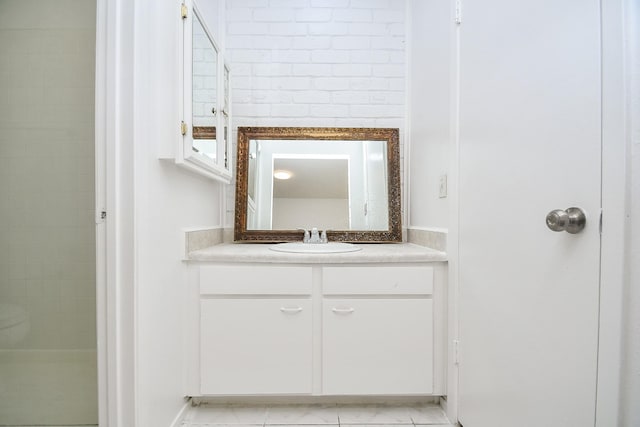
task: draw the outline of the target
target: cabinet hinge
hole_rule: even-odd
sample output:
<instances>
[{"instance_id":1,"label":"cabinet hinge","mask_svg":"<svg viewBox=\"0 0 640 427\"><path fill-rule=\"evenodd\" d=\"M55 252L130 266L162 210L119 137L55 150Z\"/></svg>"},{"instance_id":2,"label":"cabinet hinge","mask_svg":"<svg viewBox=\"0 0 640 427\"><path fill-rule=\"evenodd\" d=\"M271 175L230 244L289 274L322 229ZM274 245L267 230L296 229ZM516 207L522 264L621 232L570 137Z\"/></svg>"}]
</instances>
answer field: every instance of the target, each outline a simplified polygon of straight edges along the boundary
<instances>
[{"instance_id":1,"label":"cabinet hinge","mask_svg":"<svg viewBox=\"0 0 640 427\"><path fill-rule=\"evenodd\" d=\"M183 3L181 5L181 17L182 19L186 19L188 15L188 10L187 6Z\"/></svg>"},{"instance_id":2,"label":"cabinet hinge","mask_svg":"<svg viewBox=\"0 0 640 427\"><path fill-rule=\"evenodd\" d=\"M461 24L462 20L462 16L461 9L462 8L461 4L461 0L455 0L455 23L457 24Z\"/></svg>"},{"instance_id":3,"label":"cabinet hinge","mask_svg":"<svg viewBox=\"0 0 640 427\"><path fill-rule=\"evenodd\" d=\"M183 136L186 135L187 131L187 126L185 122L183 121L181 121L180 130L181 128L181 133Z\"/></svg>"},{"instance_id":4,"label":"cabinet hinge","mask_svg":"<svg viewBox=\"0 0 640 427\"><path fill-rule=\"evenodd\" d=\"M459 340L453 340L453 362L455 365L459 365Z\"/></svg>"}]
</instances>

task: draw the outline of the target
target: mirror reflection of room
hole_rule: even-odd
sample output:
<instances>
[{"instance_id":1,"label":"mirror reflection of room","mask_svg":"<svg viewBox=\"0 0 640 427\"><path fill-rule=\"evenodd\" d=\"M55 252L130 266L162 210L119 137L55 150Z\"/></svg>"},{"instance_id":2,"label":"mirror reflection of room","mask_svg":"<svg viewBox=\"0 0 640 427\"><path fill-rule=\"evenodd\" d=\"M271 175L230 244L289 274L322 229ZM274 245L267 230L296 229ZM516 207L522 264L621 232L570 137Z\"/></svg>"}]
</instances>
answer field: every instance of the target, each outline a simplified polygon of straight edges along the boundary
<instances>
[{"instance_id":1,"label":"mirror reflection of room","mask_svg":"<svg viewBox=\"0 0 640 427\"><path fill-rule=\"evenodd\" d=\"M388 203L386 141L331 141L309 140L251 140L249 146L248 191L247 211L248 215L247 226L248 230L292 230L315 227L325 230L388 230Z\"/></svg>"},{"instance_id":2,"label":"mirror reflection of room","mask_svg":"<svg viewBox=\"0 0 640 427\"><path fill-rule=\"evenodd\" d=\"M192 41L193 69L192 86L193 124L193 150L206 156L215 161L217 156L217 145L215 128L217 121L217 71L218 65L217 61L218 53L214 43L202 23L198 14L194 12Z\"/></svg>"},{"instance_id":3,"label":"mirror reflection of room","mask_svg":"<svg viewBox=\"0 0 640 427\"><path fill-rule=\"evenodd\" d=\"M273 165L273 190L272 229L286 229L309 228L309 223L320 229L345 230L350 228L349 189L348 181L349 173L349 160L345 158L274 158Z\"/></svg>"}]
</instances>

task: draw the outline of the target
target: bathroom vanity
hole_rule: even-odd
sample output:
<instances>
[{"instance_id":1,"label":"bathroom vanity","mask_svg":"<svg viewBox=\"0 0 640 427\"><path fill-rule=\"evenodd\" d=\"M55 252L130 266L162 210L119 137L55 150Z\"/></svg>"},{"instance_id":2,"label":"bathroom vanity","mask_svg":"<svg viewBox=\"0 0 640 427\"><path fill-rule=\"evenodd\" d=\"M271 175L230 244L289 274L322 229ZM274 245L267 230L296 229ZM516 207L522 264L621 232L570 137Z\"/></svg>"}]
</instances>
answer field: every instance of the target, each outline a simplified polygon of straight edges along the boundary
<instances>
[{"instance_id":1,"label":"bathroom vanity","mask_svg":"<svg viewBox=\"0 0 640 427\"><path fill-rule=\"evenodd\" d=\"M188 306L188 371L187 394L194 396L255 396L274 395L340 396L355 395L439 396L446 394L446 258L444 253L411 244L363 244L359 252L332 254L305 254L273 252L264 244L224 244L189 253Z\"/></svg>"}]
</instances>

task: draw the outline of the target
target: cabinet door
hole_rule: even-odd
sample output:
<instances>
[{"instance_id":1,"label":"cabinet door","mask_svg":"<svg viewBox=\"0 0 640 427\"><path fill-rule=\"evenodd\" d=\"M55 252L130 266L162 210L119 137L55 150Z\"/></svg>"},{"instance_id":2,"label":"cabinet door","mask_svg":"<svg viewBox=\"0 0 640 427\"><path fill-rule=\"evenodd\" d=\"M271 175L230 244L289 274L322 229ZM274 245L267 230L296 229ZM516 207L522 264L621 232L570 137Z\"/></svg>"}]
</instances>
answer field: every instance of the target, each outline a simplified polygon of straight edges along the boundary
<instances>
[{"instance_id":1,"label":"cabinet door","mask_svg":"<svg viewBox=\"0 0 640 427\"><path fill-rule=\"evenodd\" d=\"M312 368L312 324L311 301L307 299L251 299L201 299L201 332L200 336L201 392L205 395L227 394L231 395L254 394L311 394Z\"/></svg>"},{"instance_id":2,"label":"cabinet door","mask_svg":"<svg viewBox=\"0 0 640 427\"><path fill-rule=\"evenodd\" d=\"M357 394L430 394L433 390L433 342L432 299L333 299L325 298L323 302L323 394L334 395Z\"/></svg>"}]
</instances>

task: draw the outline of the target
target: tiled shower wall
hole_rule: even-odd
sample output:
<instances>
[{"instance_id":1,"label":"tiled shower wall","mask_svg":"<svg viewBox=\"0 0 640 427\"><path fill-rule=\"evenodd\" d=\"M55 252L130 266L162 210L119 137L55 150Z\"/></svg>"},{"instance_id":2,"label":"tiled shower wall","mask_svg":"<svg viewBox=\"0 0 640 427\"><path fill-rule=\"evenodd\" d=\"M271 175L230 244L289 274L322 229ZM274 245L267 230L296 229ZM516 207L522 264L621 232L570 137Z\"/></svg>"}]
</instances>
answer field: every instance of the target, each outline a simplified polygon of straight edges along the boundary
<instances>
[{"instance_id":1,"label":"tiled shower wall","mask_svg":"<svg viewBox=\"0 0 640 427\"><path fill-rule=\"evenodd\" d=\"M95 2L67 0L56 2L0 0L0 302L20 306L28 311L32 329L26 340L14 347L25 349L74 349L95 348L94 142ZM85 21L66 18L68 8L74 8L74 16L87 16Z\"/></svg>"},{"instance_id":2,"label":"tiled shower wall","mask_svg":"<svg viewBox=\"0 0 640 427\"><path fill-rule=\"evenodd\" d=\"M400 127L402 142L405 111L405 0L226 0L226 52L232 68L232 82L234 141L239 126ZM232 223L233 188L229 186L227 205L227 226Z\"/></svg>"}]
</instances>

